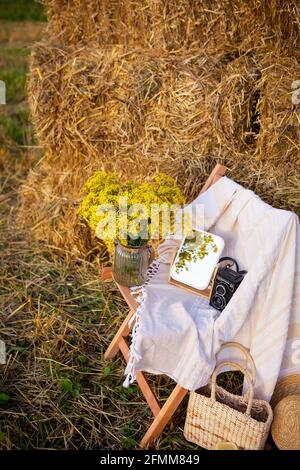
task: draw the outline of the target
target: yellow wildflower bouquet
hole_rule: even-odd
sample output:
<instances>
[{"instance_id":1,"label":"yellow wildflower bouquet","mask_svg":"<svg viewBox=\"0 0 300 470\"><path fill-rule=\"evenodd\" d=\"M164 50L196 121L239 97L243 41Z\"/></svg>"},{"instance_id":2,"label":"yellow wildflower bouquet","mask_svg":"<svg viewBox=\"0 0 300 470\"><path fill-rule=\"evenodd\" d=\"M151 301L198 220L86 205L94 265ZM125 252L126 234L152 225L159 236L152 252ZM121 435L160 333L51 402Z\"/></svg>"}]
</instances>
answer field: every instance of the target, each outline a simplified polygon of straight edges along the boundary
<instances>
[{"instance_id":1,"label":"yellow wildflower bouquet","mask_svg":"<svg viewBox=\"0 0 300 470\"><path fill-rule=\"evenodd\" d=\"M83 188L84 197L78 212L81 217L88 223L94 234L105 242L110 252L114 250L114 241L116 237L125 246L142 246L150 240L158 240L163 238L172 230L176 210L180 208L184 202L184 198L174 179L165 174L160 173L151 181L139 183L132 180L122 182L118 174L100 171L92 175Z\"/></svg>"}]
</instances>

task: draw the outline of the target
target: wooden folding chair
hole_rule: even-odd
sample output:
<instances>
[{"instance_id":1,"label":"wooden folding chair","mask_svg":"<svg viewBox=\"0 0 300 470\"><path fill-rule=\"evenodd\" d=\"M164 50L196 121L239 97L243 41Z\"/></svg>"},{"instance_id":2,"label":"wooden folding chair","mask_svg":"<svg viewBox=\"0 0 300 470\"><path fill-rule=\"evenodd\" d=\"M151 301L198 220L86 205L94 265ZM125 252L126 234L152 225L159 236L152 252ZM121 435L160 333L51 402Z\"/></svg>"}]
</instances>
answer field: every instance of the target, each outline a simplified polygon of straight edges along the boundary
<instances>
[{"instance_id":1,"label":"wooden folding chair","mask_svg":"<svg viewBox=\"0 0 300 470\"><path fill-rule=\"evenodd\" d=\"M140 447L144 448L151 444L161 433L170 420L174 413L177 409L188 391L177 384L162 407L160 407L158 400L148 383L145 376L142 372L138 372L136 376L136 380L154 416L153 422L140 442ZM129 346L126 339L130 332L129 323L139 305L131 293L129 288L121 285L117 284L119 290L129 307L130 311L126 318L120 327L105 353L104 357L106 360L113 359L120 349L127 363L129 358ZM226 169L223 165L217 164L208 178L201 192L205 191L225 174ZM102 268L102 280L113 279L112 268ZM131 323L131 328L134 326Z\"/></svg>"}]
</instances>

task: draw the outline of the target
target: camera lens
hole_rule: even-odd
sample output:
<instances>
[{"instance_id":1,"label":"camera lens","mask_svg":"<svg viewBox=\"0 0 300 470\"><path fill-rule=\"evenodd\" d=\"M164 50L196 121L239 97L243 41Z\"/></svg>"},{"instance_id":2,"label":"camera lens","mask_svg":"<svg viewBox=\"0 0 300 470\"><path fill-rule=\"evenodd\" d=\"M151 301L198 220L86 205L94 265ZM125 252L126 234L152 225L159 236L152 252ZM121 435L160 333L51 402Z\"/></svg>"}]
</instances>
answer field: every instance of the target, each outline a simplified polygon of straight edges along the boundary
<instances>
[{"instance_id":1,"label":"camera lens","mask_svg":"<svg viewBox=\"0 0 300 470\"><path fill-rule=\"evenodd\" d=\"M226 294L226 290L224 286L222 284L218 284L216 287L216 293L220 295L220 296L224 296Z\"/></svg>"},{"instance_id":2,"label":"camera lens","mask_svg":"<svg viewBox=\"0 0 300 470\"><path fill-rule=\"evenodd\" d=\"M218 310L221 310L225 308L226 304L225 298L221 296L215 294L211 300L211 305Z\"/></svg>"}]
</instances>

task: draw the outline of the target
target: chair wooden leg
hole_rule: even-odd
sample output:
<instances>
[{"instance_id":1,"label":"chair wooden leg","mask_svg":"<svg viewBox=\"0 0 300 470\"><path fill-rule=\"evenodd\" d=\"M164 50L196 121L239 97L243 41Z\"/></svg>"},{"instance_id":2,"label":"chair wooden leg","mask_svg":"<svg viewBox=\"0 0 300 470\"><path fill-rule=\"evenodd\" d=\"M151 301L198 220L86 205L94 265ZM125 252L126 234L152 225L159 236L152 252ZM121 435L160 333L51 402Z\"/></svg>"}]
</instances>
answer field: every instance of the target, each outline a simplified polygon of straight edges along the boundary
<instances>
[{"instance_id":1,"label":"chair wooden leg","mask_svg":"<svg viewBox=\"0 0 300 470\"><path fill-rule=\"evenodd\" d=\"M103 281L108 281L113 280L113 271L112 267L102 267L100 271L100 279Z\"/></svg>"},{"instance_id":2,"label":"chair wooden leg","mask_svg":"<svg viewBox=\"0 0 300 470\"><path fill-rule=\"evenodd\" d=\"M202 194L204 192L209 188L220 178L225 175L226 171L226 167L225 166L220 164L216 164L216 165L209 176L201 191Z\"/></svg>"},{"instance_id":3,"label":"chair wooden leg","mask_svg":"<svg viewBox=\"0 0 300 470\"><path fill-rule=\"evenodd\" d=\"M160 413L161 409L158 401L147 380L145 376L141 371L136 374L136 380L155 418ZM129 359L129 347L125 339L126 338L121 338L119 342L119 347L127 363Z\"/></svg>"},{"instance_id":4,"label":"chair wooden leg","mask_svg":"<svg viewBox=\"0 0 300 470\"><path fill-rule=\"evenodd\" d=\"M109 346L106 351L104 355L104 359L107 360L112 359L115 357L118 352L120 348L119 344L122 337L126 337L129 334L130 330L128 324L134 314L134 310L131 310L117 332Z\"/></svg>"},{"instance_id":5,"label":"chair wooden leg","mask_svg":"<svg viewBox=\"0 0 300 470\"><path fill-rule=\"evenodd\" d=\"M157 416L152 423L150 427L139 444L142 449L152 443L161 433L170 420L176 410L188 392L188 391L177 384L174 389Z\"/></svg>"}]
</instances>

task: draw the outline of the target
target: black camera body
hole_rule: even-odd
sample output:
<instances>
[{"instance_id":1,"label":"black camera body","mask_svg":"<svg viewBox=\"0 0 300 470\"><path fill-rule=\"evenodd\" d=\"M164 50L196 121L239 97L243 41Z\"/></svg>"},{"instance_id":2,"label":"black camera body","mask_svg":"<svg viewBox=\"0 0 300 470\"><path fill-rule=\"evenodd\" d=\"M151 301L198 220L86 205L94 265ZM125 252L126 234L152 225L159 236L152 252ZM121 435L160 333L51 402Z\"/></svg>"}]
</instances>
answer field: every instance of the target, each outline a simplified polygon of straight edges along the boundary
<instances>
[{"instance_id":1,"label":"black camera body","mask_svg":"<svg viewBox=\"0 0 300 470\"><path fill-rule=\"evenodd\" d=\"M241 283L247 271L240 271L237 262L233 259L228 257L224 257L219 260L220 263L227 260L232 262L232 264L227 264L226 266L219 268L215 278L210 299L210 305L217 310L221 311L224 310L234 293L237 289ZM236 270L230 269L233 264L236 266Z\"/></svg>"}]
</instances>

